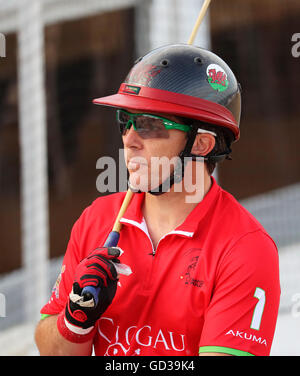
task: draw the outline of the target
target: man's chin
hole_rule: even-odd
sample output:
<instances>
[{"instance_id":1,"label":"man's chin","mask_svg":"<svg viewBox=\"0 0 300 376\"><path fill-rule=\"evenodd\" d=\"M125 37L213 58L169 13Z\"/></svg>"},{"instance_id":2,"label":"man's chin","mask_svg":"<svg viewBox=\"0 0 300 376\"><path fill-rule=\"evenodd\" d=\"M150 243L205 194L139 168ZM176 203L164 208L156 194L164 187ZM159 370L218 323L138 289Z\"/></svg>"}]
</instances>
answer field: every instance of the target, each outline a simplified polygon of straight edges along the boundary
<instances>
[{"instance_id":1,"label":"man's chin","mask_svg":"<svg viewBox=\"0 0 300 376\"><path fill-rule=\"evenodd\" d=\"M156 180L149 184L147 179L140 179L140 177L136 177L132 174L129 179L128 184L130 189L135 192L153 192L153 193L162 191L163 192L169 192L170 190L170 186L168 178L167 181L162 186L162 183Z\"/></svg>"},{"instance_id":2,"label":"man's chin","mask_svg":"<svg viewBox=\"0 0 300 376\"><path fill-rule=\"evenodd\" d=\"M130 172L129 181L129 185L130 189L136 192L148 192L149 190L149 186L147 177L139 175L134 172Z\"/></svg>"}]
</instances>

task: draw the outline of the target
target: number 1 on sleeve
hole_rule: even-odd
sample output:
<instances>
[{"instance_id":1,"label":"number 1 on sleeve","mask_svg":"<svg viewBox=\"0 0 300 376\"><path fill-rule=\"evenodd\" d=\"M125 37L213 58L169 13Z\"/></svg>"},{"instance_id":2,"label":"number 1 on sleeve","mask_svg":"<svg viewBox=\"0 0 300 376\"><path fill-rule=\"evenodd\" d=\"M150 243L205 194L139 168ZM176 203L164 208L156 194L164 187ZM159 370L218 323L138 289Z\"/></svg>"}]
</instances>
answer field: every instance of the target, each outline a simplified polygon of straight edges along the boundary
<instances>
[{"instance_id":1,"label":"number 1 on sleeve","mask_svg":"<svg viewBox=\"0 0 300 376\"><path fill-rule=\"evenodd\" d=\"M259 330L263 313L264 310L266 297L265 296L265 291L262 289L258 287L257 287L254 294L254 297L258 299L258 301L256 305L254 310L250 327L252 329Z\"/></svg>"}]
</instances>

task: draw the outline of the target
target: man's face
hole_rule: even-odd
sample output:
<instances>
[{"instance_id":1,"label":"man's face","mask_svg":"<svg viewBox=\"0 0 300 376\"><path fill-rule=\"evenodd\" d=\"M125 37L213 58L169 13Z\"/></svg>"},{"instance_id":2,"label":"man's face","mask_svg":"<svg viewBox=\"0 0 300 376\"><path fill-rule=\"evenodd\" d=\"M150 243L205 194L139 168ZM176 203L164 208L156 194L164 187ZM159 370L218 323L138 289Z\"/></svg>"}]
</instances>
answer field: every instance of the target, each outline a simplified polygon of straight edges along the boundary
<instances>
[{"instance_id":1,"label":"man's face","mask_svg":"<svg viewBox=\"0 0 300 376\"><path fill-rule=\"evenodd\" d=\"M124 136L122 136L124 146L125 160L130 176L129 178L131 186L142 191L148 191L156 188L169 177L170 173L174 170L174 166L177 160L176 158L184 148L186 143L187 137L186 132L174 129L166 130L168 137L158 138L143 138L131 127ZM179 123L174 115L154 114ZM127 110L132 113L141 113L141 111Z\"/></svg>"}]
</instances>

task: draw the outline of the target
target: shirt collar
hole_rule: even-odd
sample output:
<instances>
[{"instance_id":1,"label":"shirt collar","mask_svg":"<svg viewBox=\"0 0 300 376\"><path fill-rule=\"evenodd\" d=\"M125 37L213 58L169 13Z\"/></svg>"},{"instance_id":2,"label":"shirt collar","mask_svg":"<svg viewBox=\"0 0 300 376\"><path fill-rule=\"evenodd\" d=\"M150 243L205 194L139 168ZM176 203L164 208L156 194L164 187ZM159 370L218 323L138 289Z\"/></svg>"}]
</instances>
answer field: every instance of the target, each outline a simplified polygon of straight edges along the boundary
<instances>
[{"instance_id":1,"label":"shirt collar","mask_svg":"<svg viewBox=\"0 0 300 376\"><path fill-rule=\"evenodd\" d=\"M205 196L203 200L197 204L197 205L186 218L184 222L173 231L184 236L192 237L195 233L199 226L201 221L206 215L213 203L216 199L220 190L219 186L213 177L211 177L212 183L209 192ZM143 226L143 222L144 220L142 211L142 207L145 196L145 193L139 193L134 195L125 213L120 221L124 223L130 223L138 227Z\"/></svg>"}]
</instances>

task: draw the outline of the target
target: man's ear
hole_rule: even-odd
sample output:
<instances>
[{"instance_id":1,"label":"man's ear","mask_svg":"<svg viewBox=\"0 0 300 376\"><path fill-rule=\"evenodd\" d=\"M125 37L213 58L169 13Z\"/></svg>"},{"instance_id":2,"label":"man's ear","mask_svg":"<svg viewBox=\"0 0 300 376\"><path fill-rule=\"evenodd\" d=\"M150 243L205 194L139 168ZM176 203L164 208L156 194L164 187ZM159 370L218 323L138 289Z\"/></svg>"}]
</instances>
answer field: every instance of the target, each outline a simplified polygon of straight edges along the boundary
<instances>
[{"instance_id":1,"label":"man's ear","mask_svg":"<svg viewBox=\"0 0 300 376\"><path fill-rule=\"evenodd\" d=\"M215 145L215 138L213 135L206 133L200 133L202 134L197 134L192 148L191 153L195 155L204 156L210 153L213 149Z\"/></svg>"}]
</instances>

